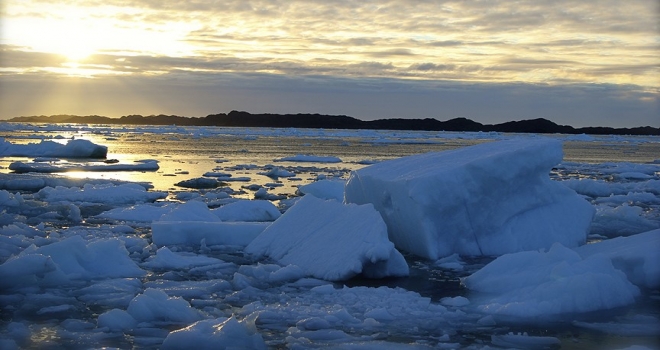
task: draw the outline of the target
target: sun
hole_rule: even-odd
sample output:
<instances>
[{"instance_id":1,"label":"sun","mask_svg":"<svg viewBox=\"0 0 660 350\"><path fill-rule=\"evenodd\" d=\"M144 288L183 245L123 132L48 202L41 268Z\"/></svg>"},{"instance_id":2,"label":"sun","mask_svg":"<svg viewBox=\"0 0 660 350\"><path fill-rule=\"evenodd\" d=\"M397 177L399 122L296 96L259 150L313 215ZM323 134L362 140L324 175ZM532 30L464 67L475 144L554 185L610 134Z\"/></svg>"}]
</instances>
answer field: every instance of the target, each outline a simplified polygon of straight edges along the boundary
<instances>
[{"instance_id":1,"label":"sun","mask_svg":"<svg viewBox=\"0 0 660 350\"><path fill-rule=\"evenodd\" d=\"M79 43L81 44L68 46L60 48L60 53L65 56L70 63L80 63L95 53L95 49L83 44L85 43Z\"/></svg>"},{"instance_id":2,"label":"sun","mask_svg":"<svg viewBox=\"0 0 660 350\"><path fill-rule=\"evenodd\" d=\"M67 63L79 63L88 58L103 47L104 39L102 30L105 28L97 26L83 15L75 12L66 15L66 17L22 18L17 19L8 26L9 34L20 37L20 46L28 47L31 51L49 53L63 56Z\"/></svg>"},{"instance_id":3,"label":"sun","mask_svg":"<svg viewBox=\"0 0 660 350\"><path fill-rule=\"evenodd\" d=\"M88 58L97 51L99 38L95 38L90 32L85 30L85 28L74 23L62 23L53 35L48 36L50 40L45 44L50 46L47 50L61 55L66 57L69 62L74 63L79 63Z\"/></svg>"}]
</instances>

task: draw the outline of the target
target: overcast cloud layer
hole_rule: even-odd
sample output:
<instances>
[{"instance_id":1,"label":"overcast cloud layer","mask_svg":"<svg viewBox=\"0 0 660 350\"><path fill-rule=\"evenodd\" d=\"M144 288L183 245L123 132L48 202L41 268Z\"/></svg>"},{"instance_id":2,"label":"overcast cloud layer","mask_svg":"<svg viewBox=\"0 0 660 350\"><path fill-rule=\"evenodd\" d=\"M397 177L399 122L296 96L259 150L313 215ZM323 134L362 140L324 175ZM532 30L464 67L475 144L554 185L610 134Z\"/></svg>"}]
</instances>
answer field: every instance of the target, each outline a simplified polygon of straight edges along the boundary
<instances>
[{"instance_id":1,"label":"overcast cloud layer","mask_svg":"<svg viewBox=\"0 0 660 350\"><path fill-rule=\"evenodd\" d=\"M660 126L660 6L657 0L617 1L359 1L179 1L131 0L27 1L3 1L0 49L0 118L40 114L96 114L117 117L128 114L172 114L195 116L239 110L280 113L312 112L349 115L364 119L403 117L431 117L443 120L461 116L487 123L542 117L572 126Z\"/></svg>"}]
</instances>

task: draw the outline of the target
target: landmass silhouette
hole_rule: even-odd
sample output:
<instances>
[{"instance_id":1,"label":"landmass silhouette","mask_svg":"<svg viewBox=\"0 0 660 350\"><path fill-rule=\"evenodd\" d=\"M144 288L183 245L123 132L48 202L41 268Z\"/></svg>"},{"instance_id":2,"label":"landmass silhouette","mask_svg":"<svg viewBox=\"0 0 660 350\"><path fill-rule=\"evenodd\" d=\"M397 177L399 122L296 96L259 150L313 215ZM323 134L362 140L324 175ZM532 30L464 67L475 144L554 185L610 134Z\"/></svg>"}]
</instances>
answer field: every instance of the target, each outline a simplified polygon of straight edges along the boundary
<instances>
[{"instance_id":1,"label":"landmass silhouette","mask_svg":"<svg viewBox=\"0 0 660 350\"><path fill-rule=\"evenodd\" d=\"M302 114L253 114L242 111L232 111L228 113L211 114L205 117L187 117L172 115L153 115L149 116L131 115L114 118L96 115L80 116L72 115L30 116L14 117L6 122L36 123L57 123L151 125L210 126L235 127L315 128L330 129L366 129L389 130L446 131L532 133L588 134L601 135L660 135L660 129L649 126L626 128L598 127L586 127L576 128L566 125L560 125L543 118L507 122L498 124L484 124L465 118L456 118L445 121L440 121L434 118L414 119L395 118L366 121L344 115Z\"/></svg>"}]
</instances>

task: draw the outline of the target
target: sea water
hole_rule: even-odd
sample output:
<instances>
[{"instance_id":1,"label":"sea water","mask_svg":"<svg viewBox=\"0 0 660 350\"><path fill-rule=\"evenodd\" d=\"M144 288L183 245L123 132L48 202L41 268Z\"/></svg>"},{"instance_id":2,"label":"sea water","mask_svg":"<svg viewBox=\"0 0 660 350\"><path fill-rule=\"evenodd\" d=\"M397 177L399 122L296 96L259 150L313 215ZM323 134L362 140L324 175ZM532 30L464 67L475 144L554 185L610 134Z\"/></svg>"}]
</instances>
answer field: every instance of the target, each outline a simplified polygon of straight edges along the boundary
<instances>
[{"instance_id":1,"label":"sea water","mask_svg":"<svg viewBox=\"0 0 660 350\"><path fill-rule=\"evenodd\" d=\"M536 135L516 135L493 133L457 133L351 130L174 127L37 126L6 131L1 135L14 143L28 143L40 138L55 139L84 138L108 147L108 158L124 163L153 158L159 162L160 170L153 172L77 172L66 174L73 177L113 179L151 183L156 190L169 192L172 200L177 193L193 191L176 185L179 181L200 177L207 172L229 172L234 177L246 177L249 181L229 182L225 185L235 191L235 197L254 198L254 192L248 185L269 186L270 191L284 198L297 197L297 188L320 178L346 178L350 172L372 163L418 153L448 150L510 137L540 137ZM645 315L660 318L660 296L657 291L644 291L643 297L633 307L611 310L530 326L513 323L495 329L481 328L474 324L459 326L453 331L452 340L463 346L488 346L492 334L506 332L527 332L531 335L559 337L562 341L562 348L573 349L600 348L623 348L635 344L659 347L658 338L613 335L574 326L572 320L611 322L628 316ZM660 137L622 137L618 136L578 137L563 135L548 135L564 140L564 163L552 171L553 179L584 178L611 181L634 181L629 179L616 179L603 170L611 163L649 164L660 159ZM380 280L355 279L345 282L347 286L398 287L417 292L437 303L446 297L468 296L459 279L476 271L489 262L491 258L466 258L460 269L442 268L437 263L408 255L411 277ZM74 319L92 323L102 310L92 310L75 300L75 290L58 290L53 293L79 307L66 315L23 315L33 326L33 340L47 347L73 347L104 346L149 348L158 346L158 338L151 344L148 336L137 335L99 340L90 329L90 339L68 339L57 331L61 319ZM393 330L390 334L382 336L384 340L406 342L415 341L423 343L433 339L435 332L400 333ZM282 158L301 154L341 158L340 163L278 161ZM240 265L248 262L240 255L229 250L204 252L209 256ZM293 172L296 176L275 178L263 175L264 171L275 166ZM648 218L660 221L657 203L635 203L644 209ZM28 157L0 158L0 172L9 173L8 166L12 161L29 161ZM266 341L281 338L285 330L274 328L265 334ZM244 302L225 302L216 308L241 308ZM144 280L158 280L162 273L152 272ZM149 236L148 228L141 227L137 233ZM183 280L197 277L178 275ZM86 332L74 332L77 337L83 336Z\"/></svg>"}]
</instances>

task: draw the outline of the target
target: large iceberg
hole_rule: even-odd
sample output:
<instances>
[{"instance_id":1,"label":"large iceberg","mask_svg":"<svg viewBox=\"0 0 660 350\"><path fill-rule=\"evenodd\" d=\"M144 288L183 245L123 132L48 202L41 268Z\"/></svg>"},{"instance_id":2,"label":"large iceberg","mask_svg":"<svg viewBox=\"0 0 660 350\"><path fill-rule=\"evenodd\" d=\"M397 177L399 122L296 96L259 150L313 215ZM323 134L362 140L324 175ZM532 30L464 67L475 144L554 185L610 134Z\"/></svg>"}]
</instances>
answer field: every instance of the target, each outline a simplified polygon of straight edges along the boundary
<instances>
[{"instance_id":1,"label":"large iceberg","mask_svg":"<svg viewBox=\"0 0 660 350\"><path fill-rule=\"evenodd\" d=\"M245 252L259 256L268 256L285 265L291 264L299 266L308 274L318 278L332 281L345 280L360 274L370 278L380 278L390 276L407 276L409 272L408 265L403 257L388 239L386 227L380 216L371 205L346 205L334 200L323 200L307 194L247 246Z\"/></svg>"},{"instance_id":2,"label":"large iceberg","mask_svg":"<svg viewBox=\"0 0 660 350\"><path fill-rule=\"evenodd\" d=\"M549 178L550 169L562 160L562 146L559 140L540 138L519 138L510 140L488 143L449 151L421 154L383 162L352 172L345 189L345 202L359 204L372 203L381 214L387 225L390 238L398 248L426 258L435 259L457 253L464 255L501 255L506 253L551 247L556 241L569 248L584 244L594 210L589 203L567 187Z\"/></svg>"}]
</instances>

